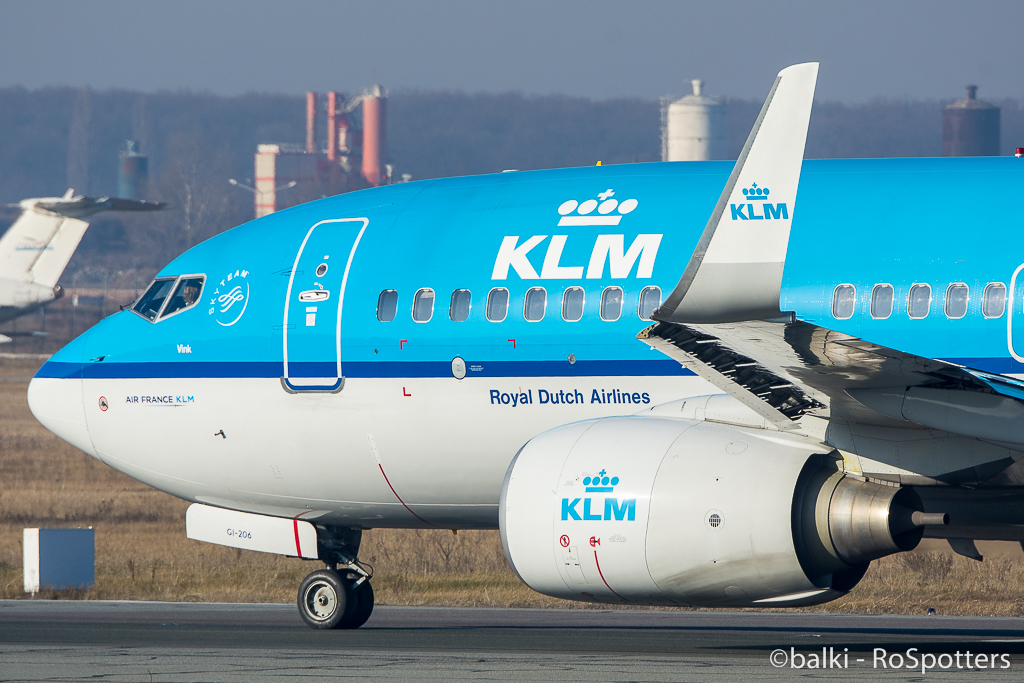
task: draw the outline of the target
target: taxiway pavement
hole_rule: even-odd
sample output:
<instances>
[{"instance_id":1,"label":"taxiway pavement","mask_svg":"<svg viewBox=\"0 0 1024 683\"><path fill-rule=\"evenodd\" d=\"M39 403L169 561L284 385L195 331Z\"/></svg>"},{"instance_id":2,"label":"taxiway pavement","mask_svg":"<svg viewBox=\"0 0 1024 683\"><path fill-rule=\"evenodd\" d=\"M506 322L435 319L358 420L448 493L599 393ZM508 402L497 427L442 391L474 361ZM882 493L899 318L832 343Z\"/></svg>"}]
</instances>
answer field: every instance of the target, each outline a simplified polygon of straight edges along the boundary
<instances>
[{"instance_id":1,"label":"taxiway pavement","mask_svg":"<svg viewBox=\"0 0 1024 683\"><path fill-rule=\"evenodd\" d=\"M294 605L12 600L0 602L0 681L85 680L140 681L282 681L308 675L337 679L404 681L512 680L521 681L718 681L787 680L810 677L828 680L922 680L921 667L909 668L908 649L917 648L911 656L935 655L937 665L922 677L932 680L1024 681L1024 624L1019 619L805 614L796 613L489 609L413 607L378 607L365 627L355 631L315 631L302 624ZM826 668L807 669L811 656L825 652ZM886 651L888 669L878 666L876 647ZM779 668L769 660L780 649L787 661ZM803 655L805 668L791 667L792 654ZM978 655L997 668L978 668ZM903 668L894 668L894 653L903 656Z\"/></svg>"}]
</instances>

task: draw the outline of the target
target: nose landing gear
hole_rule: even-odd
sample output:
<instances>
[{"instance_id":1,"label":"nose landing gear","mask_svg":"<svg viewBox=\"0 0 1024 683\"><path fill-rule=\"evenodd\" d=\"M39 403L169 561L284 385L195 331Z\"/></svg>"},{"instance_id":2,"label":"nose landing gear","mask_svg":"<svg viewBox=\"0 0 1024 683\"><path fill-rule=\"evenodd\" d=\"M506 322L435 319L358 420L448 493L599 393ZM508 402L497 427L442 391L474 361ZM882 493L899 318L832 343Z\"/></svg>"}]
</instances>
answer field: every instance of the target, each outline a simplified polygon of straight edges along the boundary
<instances>
[{"instance_id":1,"label":"nose landing gear","mask_svg":"<svg viewBox=\"0 0 1024 683\"><path fill-rule=\"evenodd\" d=\"M370 582L371 574L355 558L362 532L356 530L334 527L317 527L319 556L328 564L327 568L312 572L300 584L297 600L300 615L307 625L316 629L352 629L360 627L369 619L374 607L374 593Z\"/></svg>"}]
</instances>

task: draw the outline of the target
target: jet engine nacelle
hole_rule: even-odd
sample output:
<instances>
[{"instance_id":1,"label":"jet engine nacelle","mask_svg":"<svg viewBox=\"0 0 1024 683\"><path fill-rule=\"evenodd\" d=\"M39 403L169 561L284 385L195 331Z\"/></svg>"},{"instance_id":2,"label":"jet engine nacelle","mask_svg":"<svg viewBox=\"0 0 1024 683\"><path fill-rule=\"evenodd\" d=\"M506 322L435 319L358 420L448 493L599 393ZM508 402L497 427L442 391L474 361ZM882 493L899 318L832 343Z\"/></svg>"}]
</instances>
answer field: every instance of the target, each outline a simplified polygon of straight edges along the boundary
<instances>
[{"instance_id":1,"label":"jet engine nacelle","mask_svg":"<svg viewBox=\"0 0 1024 683\"><path fill-rule=\"evenodd\" d=\"M819 443L785 433L682 419L638 416L609 418L566 425L538 435L523 447L507 470L500 502L500 531L506 555L521 579L536 591L564 599L647 604L718 606L785 606L815 604L835 599L856 586L872 559L917 547L925 523L942 523L941 515L923 515L921 501L912 490L882 485L844 474L840 457L823 454Z\"/></svg>"}]
</instances>

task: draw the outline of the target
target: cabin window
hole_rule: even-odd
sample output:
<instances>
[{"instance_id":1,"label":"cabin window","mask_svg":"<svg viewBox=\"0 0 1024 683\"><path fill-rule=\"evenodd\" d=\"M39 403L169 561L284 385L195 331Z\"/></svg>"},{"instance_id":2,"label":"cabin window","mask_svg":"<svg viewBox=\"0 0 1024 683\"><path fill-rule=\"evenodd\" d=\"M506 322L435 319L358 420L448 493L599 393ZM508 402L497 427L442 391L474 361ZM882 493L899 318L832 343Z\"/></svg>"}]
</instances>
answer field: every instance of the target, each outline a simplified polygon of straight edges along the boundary
<instances>
[{"instance_id":1,"label":"cabin window","mask_svg":"<svg viewBox=\"0 0 1024 683\"><path fill-rule=\"evenodd\" d=\"M617 321L621 315L623 296L622 288L614 287L606 287L602 294L600 309L600 315L603 320L608 321Z\"/></svg>"},{"instance_id":2,"label":"cabin window","mask_svg":"<svg viewBox=\"0 0 1024 683\"><path fill-rule=\"evenodd\" d=\"M929 285L925 284L914 284L911 288L908 297L908 314L911 319L921 319L926 317L929 312L931 296L931 289Z\"/></svg>"},{"instance_id":3,"label":"cabin window","mask_svg":"<svg viewBox=\"0 0 1024 683\"><path fill-rule=\"evenodd\" d=\"M545 314L546 308L546 291L544 288L536 287L528 290L526 295L524 307L524 316L527 321L534 322L542 320Z\"/></svg>"},{"instance_id":4,"label":"cabin window","mask_svg":"<svg viewBox=\"0 0 1024 683\"><path fill-rule=\"evenodd\" d=\"M659 287L650 286L645 288L641 291L638 310L639 317L644 320L650 320L654 311L660 306L662 293Z\"/></svg>"},{"instance_id":5,"label":"cabin window","mask_svg":"<svg viewBox=\"0 0 1024 683\"><path fill-rule=\"evenodd\" d=\"M174 293L161 316L161 319L194 306L198 302L203 286L205 278L199 274L195 276L183 276L179 281Z\"/></svg>"},{"instance_id":6,"label":"cabin window","mask_svg":"<svg viewBox=\"0 0 1024 683\"><path fill-rule=\"evenodd\" d=\"M870 305L870 314L872 318L879 319L885 319L890 317L892 313L894 301L894 288L888 284L877 284L872 291Z\"/></svg>"},{"instance_id":7,"label":"cabin window","mask_svg":"<svg viewBox=\"0 0 1024 683\"><path fill-rule=\"evenodd\" d=\"M998 318L1002 316L1005 310L1006 296L1006 286L1002 283L989 283L986 287L983 294L983 315L987 318Z\"/></svg>"},{"instance_id":8,"label":"cabin window","mask_svg":"<svg viewBox=\"0 0 1024 683\"><path fill-rule=\"evenodd\" d=\"M964 283L953 283L947 288L945 300L945 312L947 316L952 319L956 319L963 318L966 314L968 309L969 295L969 287Z\"/></svg>"},{"instance_id":9,"label":"cabin window","mask_svg":"<svg viewBox=\"0 0 1024 683\"><path fill-rule=\"evenodd\" d=\"M159 278L154 281L134 306L132 310L143 317L151 321L155 321L166 300L170 294L176 278Z\"/></svg>"},{"instance_id":10,"label":"cabin window","mask_svg":"<svg viewBox=\"0 0 1024 683\"><path fill-rule=\"evenodd\" d=\"M843 320L851 318L855 310L856 298L856 288L851 284L840 284L835 289L833 295L832 310L833 316L837 319Z\"/></svg>"},{"instance_id":11,"label":"cabin window","mask_svg":"<svg viewBox=\"0 0 1024 683\"><path fill-rule=\"evenodd\" d=\"M579 287L571 287L566 289L563 295L562 310L562 317L567 321L573 322L578 321L582 318L584 306L585 296L584 290Z\"/></svg>"},{"instance_id":12,"label":"cabin window","mask_svg":"<svg viewBox=\"0 0 1024 683\"><path fill-rule=\"evenodd\" d=\"M432 316L434 305L434 291L428 288L424 288L417 291L414 298L413 309L413 319L417 322L428 322Z\"/></svg>"},{"instance_id":13,"label":"cabin window","mask_svg":"<svg viewBox=\"0 0 1024 683\"><path fill-rule=\"evenodd\" d=\"M462 322L468 319L471 307L471 292L467 289L458 289L453 292L451 299L449 315L451 320L457 322Z\"/></svg>"},{"instance_id":14,"label":"cabin window","mask_svg":"<svg viewBox=\"0 0 1024 683\"><path fill-rule=\"evenodd\" d=\"M382 322L390 322L395 318L397 307L398 295L396 290L386 289L381 292L378 299L377 314L378 320Z\"/></svg>"},{"instance_id":15,"label":"cabin window","mask_svg":"<svg viewBox=\"0 0 1024 683\"><path fill-rule=\"evenodd\" d=\"M486 316L489 321L494 322L501 322L506 318L509 298L508 290L503 288L495 288L489 292L486 305Z\"/></svg>"}]
</instances>

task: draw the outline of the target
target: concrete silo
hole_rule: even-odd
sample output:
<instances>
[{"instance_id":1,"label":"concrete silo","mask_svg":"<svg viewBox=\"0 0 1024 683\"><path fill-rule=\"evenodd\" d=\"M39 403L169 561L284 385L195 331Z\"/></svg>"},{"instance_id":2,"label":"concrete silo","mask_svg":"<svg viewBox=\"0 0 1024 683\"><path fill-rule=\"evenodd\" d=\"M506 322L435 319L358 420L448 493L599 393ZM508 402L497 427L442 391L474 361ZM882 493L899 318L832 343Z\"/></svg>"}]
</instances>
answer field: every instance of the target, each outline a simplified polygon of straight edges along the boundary
<instances>
[{"instance_id":1,"label":"concrete silo","mask_svg":"<svg viewBox=\"0 0 1024 683\"><path fill-rule=\"evenodd\" d=\"M995 105L976 99L977 85L967 85L967 98L959 100L945 107L942 114L942 156L999 156L1000 136L1000 109Z\"/></svg>"},{"instance_id":2,"label":"concrete silo","mask_svg":"<svg viewBox=\"0 0 1024 683\"><path fill-rule=\"evenodd\" d=\"M710 97L702 94L703 81L692 80L693 93L663 106L662 157L664 161L687 161L718 160L728 158L727 121L727 106L717 98Z\"/></svg>"}]
</instances>

